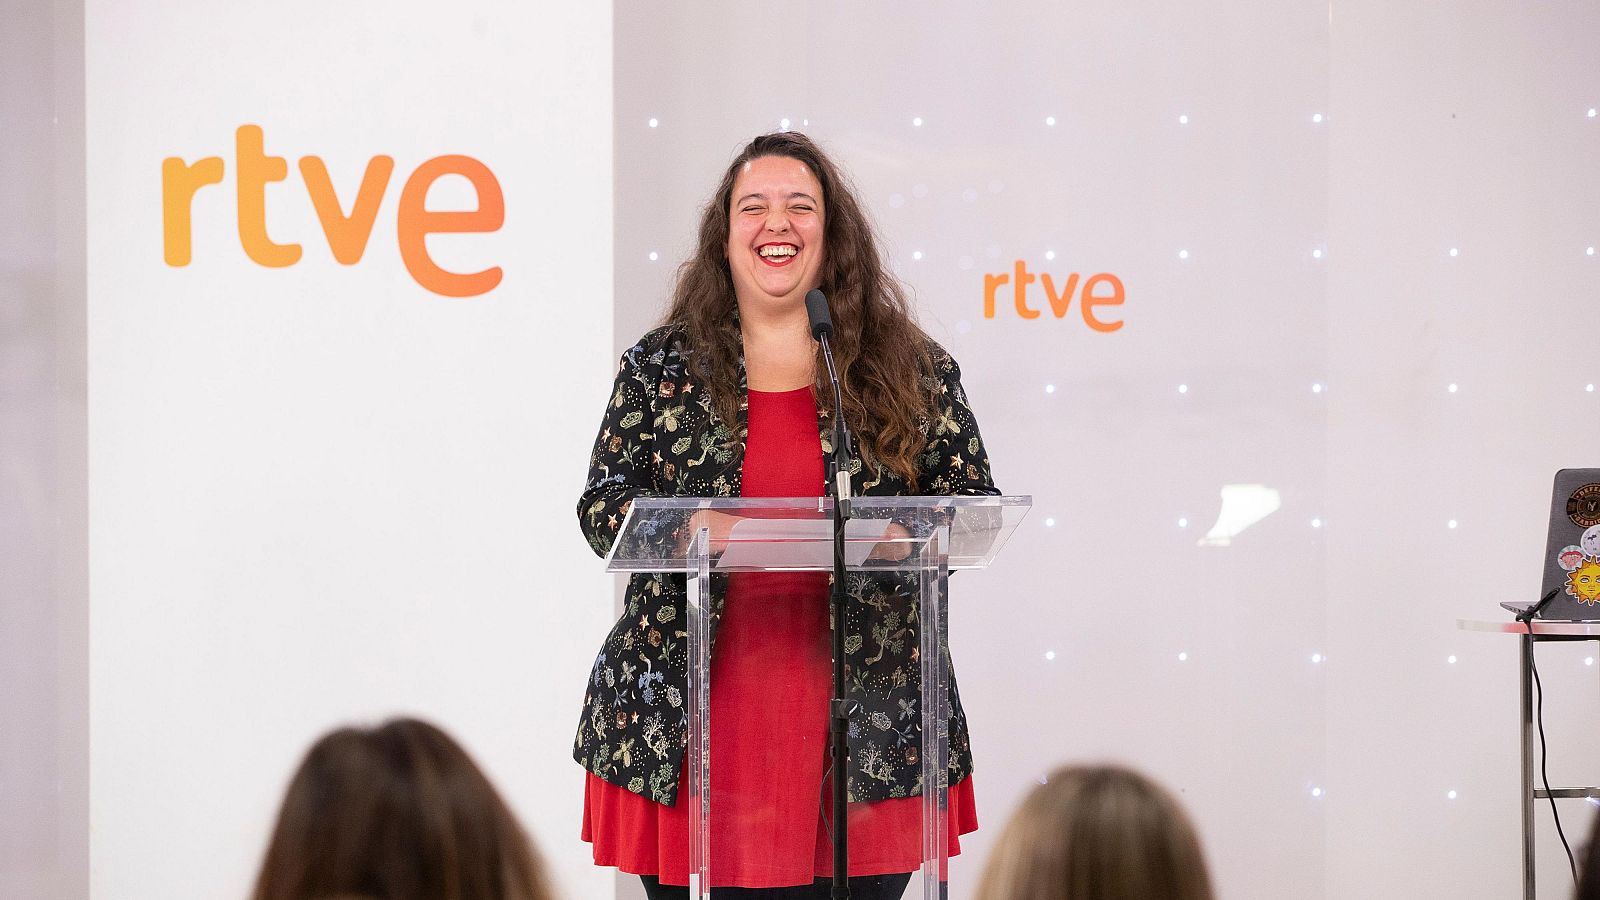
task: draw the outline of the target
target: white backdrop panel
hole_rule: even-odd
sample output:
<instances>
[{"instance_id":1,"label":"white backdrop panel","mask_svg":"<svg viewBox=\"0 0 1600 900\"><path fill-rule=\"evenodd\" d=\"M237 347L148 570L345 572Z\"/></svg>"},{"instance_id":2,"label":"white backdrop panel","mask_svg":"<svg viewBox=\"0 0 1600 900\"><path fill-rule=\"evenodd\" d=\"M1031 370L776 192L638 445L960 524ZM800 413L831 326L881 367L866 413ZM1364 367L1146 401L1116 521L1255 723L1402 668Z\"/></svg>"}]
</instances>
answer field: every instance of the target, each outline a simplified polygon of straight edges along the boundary
<instances>
[{"instance_id":1,"label":"white backdrop panel","mask_svg":"<svg viewBox=\"0 0 1600 900\"><path fill-rule=\"evenodd\" d=\"M982 829L951 869L963 898L998 826L1034 778L1056 762L1108 758L1133 762L1178 790L1200 824L1222 897L1509 897L1518 886L1515 650L1510 641L1456 632L1456 616L1496 617L1498 602L1535 589L1550 477L1558 466L1596 465L1600 371L1572 330L1589 318L1600 281L1600 96L1594 91L1600 11L1576 1L1532 9L1506 0L1439 5L1262 1L1245 3L922 4L917 7L823 3L785 12L781 46L765 11L732 2L640 11L617 19L617 341L626 343L658 317L673 267L690 248L695 212L733 151L755 133L791 126L821 139L851 171L930 330L959 357L1004 491L1033 493L1037 509L995 570L963 577L954 597L952 646L972 727ZM1593 783L1596 648L1548 648L1553 780ZM1127 287L1120 331L1097 333L1072 308L1058 320L1035 282L1026 298L1040 318L1019 318L1012 301L1017 260L1032 274L1116 273ZM1279 506L1224 546L1200 540L1220 519L1227 484L1273 488ZM1570 888L1546 808L1540 808L1540 879L1548 897ZM1567 805L1567 834L1581 845L1590 810ZM1003 275L994 316L984 316L985 277Z\"/></svg>"},{"instance_id":2,"label":"white backdrop panel","mask_svg":"<svg viewBox=\"0 0 1600 900\"><path fill-rule=\"evenodd\" d=\"M87 11L90 399L92 884L98 898L241 896L253 874L287 776L313 738L334 725L409 712L442 723L474 752L529 824L571 896L596 896L604 879L584 864L576 840L581 773L569 760L569 730L591 646L559 636L600 634L609 618L609 585L571 520L593 426L611 373L610 12L605 4L535 9L523 3L279 4L268 9L192 2L145 9L95 1ZM490 171L505 199L504 226L489 233L435 235L425 245L440 266L461 273L501 266L499 286L471 297L442 297L411 276L400 255L397 218L403 184L424 161L449 153L472 157ZM298 166L302 156L322 158L346 213L371 156L395 160L363 258L349 266L334 261ZM285 158L286 180L265 184L265 230L273 241L302 245L298 262L271 269L249 259L237 224L235 131L259 125L267 154ZM163 159L221 157L224 178L194 194L192 263L179 267L163 262ZM464 176L450 175L426 195L430 210L471 210L482 201ZM566 378L594 389L565 391Z\"/></svg>"},{"instance_id":3,"label":"white backdrop panel","mask_svg":"<svg viewBox=\"0 0 1600 900\"><path fill-rule=\"evenodd\" d=\"M775 56L762 12L725 3L617 19L619 341L658 315L671 269L688 249L694 216L730 155L753 134L790 125L820 139L852 173L927 326L959 358L1003 491L1033 494L1037 507L993 571L963 575L953 597L952 647L973 734L980 822L953 867L953 898L967 898L993 837L1021 794L1057 763L1110 758L1134 763L1179 791L1201 825L1223 897L1316 897L1322 880L1323 668L1311 658L1324 650L1322 485L1325 327L1326 155L1327 25L1325 4L1264 2L1222 9L1181 4L924 4L910 17L903 7L822 4L784 14L789 40ZM1125 285L1126 303L1096 311L1122 328L1104 333L1085 322L1077 295L1058 319L1039 280L1024 286L1031 320L1016 312L1017 263L1055 285L1110 272ZM1198 545L1220 517L1224 485L1259 485L1276 492L1280 508L1223 546ZM990 318L985 283L1003 274ZM774 78L726 78L724 73L758 69Z\"/></svg>"},{"instance_id":4,"label":"white backdrop panel","mask_svg":"<svg viewBox=\"0 0 1600 900\"><path fill-rule=\"evenodd\" d=\"M1329 355L1333 368L1328 447L1330 503L1328 606L1330 651L1338 661L1329 701L1328 897L1520 896L1516 639L1456 631L1455 618L1500 618L1497 602L1537 599L1552 477L1558 467L1600 466L1600 358L1577 349L1600 292L1600 8L1582 1L1530 5L1498 0L1439 6L1356 0L1335 5L1330 229L1338 238L1332 269ZM1540 646L1551 784L1591 785L1600 780L1596 644ZM1546 803L1536 809L1539 897L1569 898L1573 884ZM1565 832L1580 854L1590 831L1593 806L1560 801Z\"/></svg>"}]
</instances>

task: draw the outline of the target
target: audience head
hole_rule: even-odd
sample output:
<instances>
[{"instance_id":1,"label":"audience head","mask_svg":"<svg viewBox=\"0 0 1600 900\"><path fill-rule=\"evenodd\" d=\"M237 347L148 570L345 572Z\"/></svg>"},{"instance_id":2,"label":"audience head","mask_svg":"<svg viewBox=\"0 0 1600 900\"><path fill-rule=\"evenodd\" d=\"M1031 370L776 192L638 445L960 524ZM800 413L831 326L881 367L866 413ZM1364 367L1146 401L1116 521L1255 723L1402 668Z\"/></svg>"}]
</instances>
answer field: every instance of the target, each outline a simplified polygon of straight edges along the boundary
<instances>
[{"instance_id":1,"label":"audience head","mask_svg":"<svg viewBox=\"0 0 1600 900\"><path fill-rule=\"evenodd\" d=\"M1600 817L1596 817L1590 833L1588 846L1584 854L1584 861L1580 871L1581 875L1574 897L1578 900L1600 900Z\"/></svg>"},{"instance_id":2,"label":"audience head","mask_svg":"<svg viewBox=\"0 0 1600 900\"><path fill-rule=\"evenodd\" d=\"M396 719L373 729L343 728L326 735L311 748L289 785L254 891L255 900L548 900L541 868L528 837L491 784L463 749L438 728L413 719Z\"/></svg>"},{"instance_id":3,"label":"audience head","mask_svg":"<svg viewBox=\"0 0 1600 900\"><path fill-rule=\"evenodd\" d=\"M1001 834L989 860L977 895L980 900L1211 900L1212 894L1200 844L1185 811L1167 791L1137 773L1118 766L1060 768L1028 795Z\"/></svg>"}]
</instances>

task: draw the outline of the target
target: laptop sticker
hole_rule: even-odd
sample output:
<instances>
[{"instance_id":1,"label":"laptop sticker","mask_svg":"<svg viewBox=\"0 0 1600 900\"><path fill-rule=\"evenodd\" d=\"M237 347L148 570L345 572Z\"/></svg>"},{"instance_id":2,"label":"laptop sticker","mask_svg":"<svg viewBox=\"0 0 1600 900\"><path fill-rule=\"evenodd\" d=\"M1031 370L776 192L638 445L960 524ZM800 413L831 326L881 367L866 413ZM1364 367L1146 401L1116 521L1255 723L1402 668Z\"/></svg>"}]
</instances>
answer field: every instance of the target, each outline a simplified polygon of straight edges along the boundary
<instances>
[{"instance_id":1,"label":"laptop sticker","mask_svg":"<svg viewBox=\"0 0 1600 900\"><path fill-rule=\"evenodd\" d=\"M1567 575L1567 592L1576 598L1581 604L1594 605L1600 602L1600 562L1586 557L1580 566Z\"/></svg>"},{"instance_id":2,"label":"laptop sticker","mask_svg":"<svg viewBox=\"0 0 1600 900\"><path fill-rule=\"evenodd\" d=\"M1600 525L1588 527L1581 537L1579 543L1581 549L1584 554L1591 557L1600 558Z\"/></svg>"},{"instance_id":3,"label":"laptop sticker","mask_svg":"<svg viewBox=\"0 0 1600 900\"><path fill-rule=\"evenodd\" d=\"M1565 571L1570 572L1574 570L1584 561L1585 555L1581 548L1577 546L1567 546L1558 553L1556 558L1559 566Z\"/></svg>"},{"instance_id":4,"label":"laptop sticker","mask_svg":"<svg viewBox=\"0 0 1600 900\"><path fill-rule=\"evenodd\" d=\"M1571 521L1576 525L1583 528L1590 528L1600 524L1600 483L1589 483L1580 487L1570 495L1566 505L1566 513Z\"/></svg>"}]
</instances>

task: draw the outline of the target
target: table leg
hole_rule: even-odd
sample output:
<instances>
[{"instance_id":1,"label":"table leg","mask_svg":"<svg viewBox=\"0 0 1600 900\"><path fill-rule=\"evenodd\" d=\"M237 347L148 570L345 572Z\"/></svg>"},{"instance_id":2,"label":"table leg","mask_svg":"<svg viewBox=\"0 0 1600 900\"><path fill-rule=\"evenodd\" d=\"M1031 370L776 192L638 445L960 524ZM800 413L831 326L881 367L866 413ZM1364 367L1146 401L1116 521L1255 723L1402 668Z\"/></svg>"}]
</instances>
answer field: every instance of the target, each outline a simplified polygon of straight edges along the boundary
<instances>
[{"instance_id":1,"label":"table leg","mask_svg":"<svg viewBox=\"0 0 1600 900\"><path fill-rule=\"evenodd\" d=\"M1535 900L1534 804L1533 705L1531 674L1533 646L1533 636L1525 634L1520 637L1521 742L1521 805L1524 900Z\"/></svg>"}]
</instances>

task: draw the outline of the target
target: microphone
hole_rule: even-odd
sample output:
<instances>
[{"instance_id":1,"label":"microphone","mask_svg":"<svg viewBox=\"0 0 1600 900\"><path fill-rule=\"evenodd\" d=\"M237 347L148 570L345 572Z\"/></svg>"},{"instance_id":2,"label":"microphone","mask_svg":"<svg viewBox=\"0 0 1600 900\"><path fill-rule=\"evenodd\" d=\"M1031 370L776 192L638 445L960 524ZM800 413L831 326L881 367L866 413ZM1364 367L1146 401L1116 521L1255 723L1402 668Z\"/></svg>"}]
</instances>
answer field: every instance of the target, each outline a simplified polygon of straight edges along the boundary
<instances>
[{"instance_id":1,"label":"microphone","mask_svg":"<svg viewBox=\"0 0 1600 900\"><path fill-rule=\"evenodd\" d=\"M804 300L810 323L811 333L814 339L820 340L825 336L833 336L833 326L827 300L824 293L818 289L813 289L805 295ZM831 362L831 351L828 356Z\"/></svg>"},{"instance_id":2,"label":"microphone","mask_svg":"<svg viewBox=\"0 0 1600 900\"><path fill-rule=\"evenodd\" d=\"M848 516L848 504L851 493L849 456L850 450L850 437L843 414L842 391L829 339L834 331L826 295L818 288L806 293L804 299L813 338L820 342L828 375L835 396L834 415L834 444L830 472L837 508L844 516Z\"/></svg>"}]
</instances>

